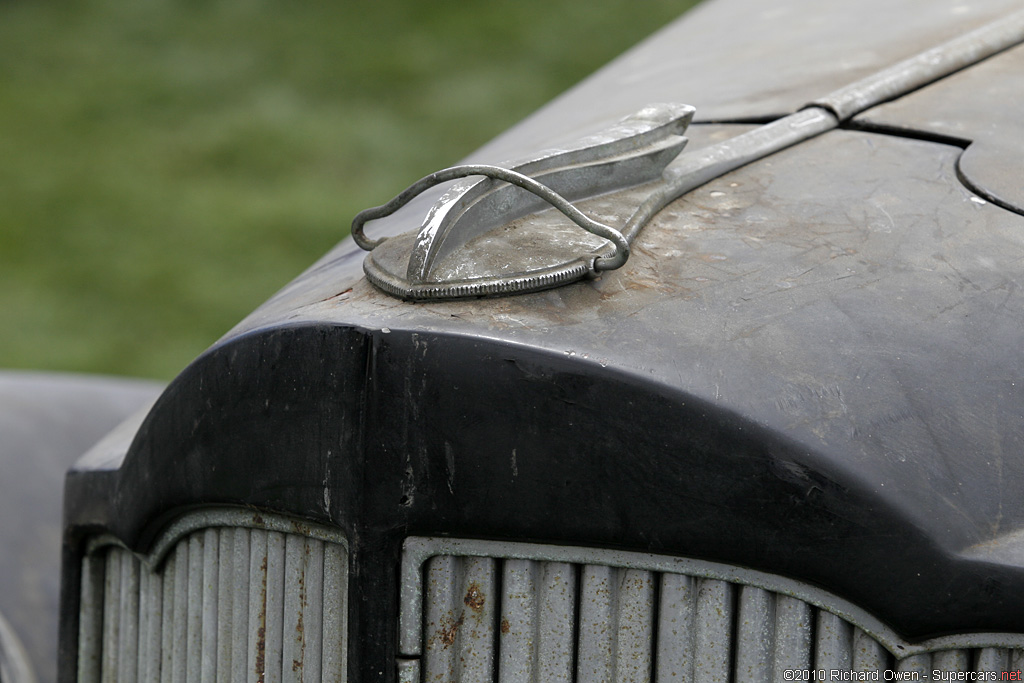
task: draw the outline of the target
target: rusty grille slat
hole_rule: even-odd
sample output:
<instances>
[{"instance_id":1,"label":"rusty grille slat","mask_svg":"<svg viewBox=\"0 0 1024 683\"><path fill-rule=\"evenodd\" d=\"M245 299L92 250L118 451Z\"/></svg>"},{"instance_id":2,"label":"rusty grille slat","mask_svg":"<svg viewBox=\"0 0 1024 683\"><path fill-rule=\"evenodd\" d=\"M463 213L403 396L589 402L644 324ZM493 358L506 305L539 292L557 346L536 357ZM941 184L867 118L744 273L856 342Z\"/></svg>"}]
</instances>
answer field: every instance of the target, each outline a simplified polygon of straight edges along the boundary
<instances>
[{"instance_id":1,"label":"rusty grille slat","mask_svg":"<svg viewBox=\"0 0 1024 683\"><path fill-rule=\"evenodd\" d=\"M346 681L347 553L342 545L318 538L272 530L229 527L210 527L191 531L174 542L155 571L131 552L117 545L100 545L84 558L80 612L79 681L91 683L130 683L134 681L166 681L172 683L195 683L245 681Z\"/></svg>"},{"instance_id":2,"label":"rusty grille slat","mask_svg":"<svg viewBox=\"0 0 1024 683\"><path fill-rule=\"evenodd\" d=\"M511 557L480 556L486 542L442 540L443 548L465 548L466 555L422 552L431 539L415 539L420 544L413 562L422 562L422 584L415 580L407 586L422 585L422 605L409 613L422 615L419 646L401 630L403 654L398 663L402 681L529 683L555 681L586 683L636 682L707 683L713 681L779 681L787 669L866 672L914 672L931 674L932 670L991 672L1014 671L1024 660L1024 648L976 647L919 652L898 658L868 632L844 618L791 595L740 582L653 569L617 556L620 566L542 558L574 555L573 549L556 552L520 543ZM588 549L579 552L593 558L603 551ZM542 556L531 560L529 551Z\"/></svg>"}]
</instances>

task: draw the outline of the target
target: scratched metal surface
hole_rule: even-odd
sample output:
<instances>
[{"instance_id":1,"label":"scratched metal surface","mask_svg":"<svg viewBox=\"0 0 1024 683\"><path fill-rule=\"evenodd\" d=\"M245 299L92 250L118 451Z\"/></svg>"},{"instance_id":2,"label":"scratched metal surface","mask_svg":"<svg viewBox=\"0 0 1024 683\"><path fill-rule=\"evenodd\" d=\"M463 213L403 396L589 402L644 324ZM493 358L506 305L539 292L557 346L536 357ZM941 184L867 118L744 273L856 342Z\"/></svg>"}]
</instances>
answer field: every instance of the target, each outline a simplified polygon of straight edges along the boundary
<instances>
[{"instance_id":1,"label":"scratched metal surface","mask_svg":"<svg viewBox=\"0 0 1024 683\"><path fill-rule=\"evenodd\" d=\"M855 118L858 124L916 131L958 139L969 143L959 161L959 169L966 182L980 193L1018 212L1024 213L1024 121L1020 115L1024 105L1024 91L1021 87L1021 76L1024 72L1024 46L1019 46L892 102L874 108Z\"/></svg>"},{"instance_id":2,"label":"scratched metal surface","mask_svg":"<svg viewBox=\"0 0 1024 683\"><path fill-rule=\"evenodd\" d=\"M862 482L908 513L922 527L966 546L1008 532L1024 523L1024 501L1003 483L1024 475L1024 463L1009 454L1023 452L1019 405L1024 404L1024 320L1024 218L975 197L956 178L957 147L873 134L835 131L720 178L672 204L641 234L629 264L596 280L547 292L504 299L428 304L405 304L375 290L359 274L360 255L345 243L242 323L228 338L255 328L312 321L394 331L440 331L549 350L590 363L619 368L712 402L805 443L810 459L821 458Z\"/></svg>"},{"instance_id":3,"label":"scratched metal surface","mask_svg":"<svg viewBox=\"0 0 1024 683\"><path fill-rule=\"evenodd\" d=\"M789 0L759 4L746 0L712 0L702 4L470 156L471 161L497 163L601 127L652 102L682 102L696 107L695 121L705 122L770 117L790 113L838 88L1021 8L1018 0L987 0L967 3L960 0L870 0L854 3Z\"/></svg>"}]
</instances>

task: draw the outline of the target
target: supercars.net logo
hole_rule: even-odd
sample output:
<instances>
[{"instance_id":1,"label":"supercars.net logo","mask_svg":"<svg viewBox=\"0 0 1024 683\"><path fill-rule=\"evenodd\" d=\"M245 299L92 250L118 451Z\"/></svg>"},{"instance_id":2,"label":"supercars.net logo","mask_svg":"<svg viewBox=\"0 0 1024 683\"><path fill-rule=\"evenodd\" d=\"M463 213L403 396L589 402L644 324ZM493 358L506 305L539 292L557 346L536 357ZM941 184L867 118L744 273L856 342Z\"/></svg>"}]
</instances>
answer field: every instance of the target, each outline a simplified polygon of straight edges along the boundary
<instances>
[{"instance_id":1,"label":"supercars.net logo","mask_svg":"<svg viewBox=\"0 0 1024 683\"><path fill-rule=\"evenodd\" d=\"M934 670L929 672L885 670L881 672L860 672L845 670L806 669L808 670L787 670L784 674L784 681L811 681L815 682L826 681L1024 681L1024 675L1021 670L997 672L957 672Z\"/></svg>"}]
</instances>

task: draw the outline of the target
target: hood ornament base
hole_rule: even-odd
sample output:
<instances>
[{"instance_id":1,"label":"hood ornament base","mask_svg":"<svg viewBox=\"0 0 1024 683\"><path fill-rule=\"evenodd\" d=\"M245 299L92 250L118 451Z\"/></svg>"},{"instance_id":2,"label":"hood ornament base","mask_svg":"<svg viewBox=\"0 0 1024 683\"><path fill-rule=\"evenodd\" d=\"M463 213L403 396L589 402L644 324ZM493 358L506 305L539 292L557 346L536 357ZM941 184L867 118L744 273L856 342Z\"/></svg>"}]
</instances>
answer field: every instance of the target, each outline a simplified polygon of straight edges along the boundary
<instances>
[{"instance_id":1,"label":"hood ornament base","mask_svg":"<svg viewBox=\"0 0 1024 683\"><path fill-rule=\"evenodd\" d=\"M601 196L660 181L664 169L680 152L688 141L683 135L695 111L687 105L660 104L649 106L599 134L583 139L569 149L549 150L528 161L501 166L469 165L442 170L421 179L383 206L365 210L354 218L351 235L360 247L371 251L363 264L370 282L392 295L413 301L504 295L548 289L622 266L629 257L629 241L620 230L586 215L570 202L595 199L587 204L607 205L600 216L626 226L619 213L622 201L601 200ZM389 216L429 187L459 178L430 208L419 230L376 241L365 236L364 223Z\"/></svg>"}]
</instances>

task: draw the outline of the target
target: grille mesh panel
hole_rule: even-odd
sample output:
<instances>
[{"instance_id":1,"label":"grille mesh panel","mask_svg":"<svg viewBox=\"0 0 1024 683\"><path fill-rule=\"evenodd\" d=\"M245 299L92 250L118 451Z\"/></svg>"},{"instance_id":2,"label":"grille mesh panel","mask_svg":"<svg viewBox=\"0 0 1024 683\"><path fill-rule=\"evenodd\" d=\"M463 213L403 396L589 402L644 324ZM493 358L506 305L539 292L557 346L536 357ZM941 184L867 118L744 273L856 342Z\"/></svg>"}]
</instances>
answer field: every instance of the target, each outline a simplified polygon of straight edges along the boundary
<instances>
[{"instance_id":1,"label":"grille mesh panel","mask_svg":"<svg viewBox=\"0 0 1024 683\"><path fill-rule=\"evenodd\" d=\"M132 553L118 546L103 546L83 559L78 678L80 683L103 682L159 681L164 683L278 681L345 681L345 628L348 556L343 545L294 533L247 528L215 527L191 532L173 544L157 571L152 571Z\"/></svg>"},{"instance_id":2,"label":"grille mesh panel","mask_svg":"<svg viewBox=\"0 0 1024 683\"><path fill-rule=\"evenodd\" d=\"M841 618L794 597L748 585L684 574L590 564L471 556L437 555L427 560L423 569L422 680L427 683L467 681L592 683L618 681L677 683L724 681L769 682L786 680L785 670L878 672L881 680L885 671L930 673L936 669L948 671L1017 671L1024 663L1024 650L994 647L947 650L897 659L869 634ZM418 677L405 661L400 667L406 681Z\"/></svg>"}]
</instances>

